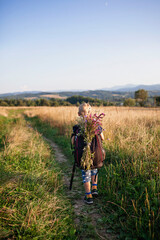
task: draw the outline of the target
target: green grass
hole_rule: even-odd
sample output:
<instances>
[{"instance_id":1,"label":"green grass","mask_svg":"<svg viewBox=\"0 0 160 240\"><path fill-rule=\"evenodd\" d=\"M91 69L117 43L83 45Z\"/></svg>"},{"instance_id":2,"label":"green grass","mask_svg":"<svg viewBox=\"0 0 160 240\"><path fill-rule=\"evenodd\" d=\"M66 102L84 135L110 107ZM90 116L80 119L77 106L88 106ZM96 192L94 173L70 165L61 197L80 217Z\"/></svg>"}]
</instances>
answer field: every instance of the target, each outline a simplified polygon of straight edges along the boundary
<instances>
[{"instance_id":1,"label":"green grass","mask_svg":"<svg viewBox=\"0 0 160 240\"><path fill-rule=\"evenodd\" d=\"M143 158L143 171L141 171L139 166L143 156L139 156L139 162L135 161L134 156L131 156L121 149L115 146L112 148L110 147L106 149L107 155L106 164L104 168L101 173L101 177L100 182L101 193L103 197L103 210L106 214L112 205L112 216L106 218L106 223L114 222L116 228L119 227L121 228L121 233L120 237L123 239L128 236L129 237L134 236L135 239L160 239L159 230L160 221L159 216L159 207L160 201L159 197L160 187L160 183L158 171L151 174L151 170L156 169L153 161L153 166L148 167L148 159ZM158 158L157 160L157 168L158 166Z\"/></svg>"},{"instance_id":2,"label":"green grass","mask_svg":"<svg viewBox=\"0 0 160 240\"><path fill-rule=\"evenodd\" d=\"M48 123L44 122L43 122L37 117L33 117L33 118L26 117L26 120L30 122L33 127L34 128L40 133L42 134L49 139L52 140L59 145L59 146L63 151L63 152L68 159L73 162L73 158L71 146L70 137L67 137L59 133L59 129L57 128L52 128Z\"/></svg>"},{"instance_id":3,"label":"green grass","mask_svg":"<svg viewBox=\"0 0 160 240\"><path fill-rule=\"evenodd\" d=\"M49 139L53 141L57 144L58 144L61 149L66 157L68 161L66 162L61 163L61 169L62 173L68 177L70 180L72 169L74 159L72 153L70 141L70 138L60 134L58 128L52 128L48 123L42 122L39 118L35 117L31 118L26 117L26 119L32 126L32 127ZM97 206L97 210L100 206L97 201L93 206L89 206L84 204L81 208L80 214L78 215L79 223L76 227L76 231L77 239L93 239L98 240L100 238L97 234L96 229L99 229L103 227L101 222L97 222L97 224L93 225L91 220L91 216L90 214ZM78 185L78 191L76 194L75 187L75 179L73 180L73 184L71 193L69 196L69 198L72 204L76 204L76 199L79 200L82 196L83 193L84 195L84 187L82 183L81 175L81 171L78 170L80 169L76 169L75 176L76 179L77 177ZM74 192L73 196L72 192ZM68 191L68 189L65 190ZM88 213L88 215L85 214Z\"/></svg>"},{"instance_id":4,"label":"green grass","mask_svg":"<svg viewBox=\"0 0 160 240\"><path fill-rule=\"evenodd\" d=\"M9 118L3 117L0 116L0 185L1 183L0 192L1 196L0 201L0 239L76 239L76 231L73 222L73 210L70 202L65 195L62 183L61 171L54 159L54 153L46 142L45 143L40 134L32 129L25 126L26 124L25 120L21 118L13 118L12 113Z\"/></svg>"},{"instance_id":5,"label":"green grass","mask_svg":"<svg viewBox=\"0 0 160 240\"><path fill-rule=\"evenodd\" d=\"M100 198L97 205L101 210L102 216L102 223L104 227L108 225L109 231L112 230L120 234L120 239L140 239L144 240L151 239L160 239L159 226L160 226L159 209L160 201L159 194L160 190L159 167L159 158L156 159L154 154L150 160L145 155L145 153L138 156L129 153L126 148L121 150L117 141L112 145L106 145L106 159L104 168L100 170L99 177L99 186ZM72 157L70 146L70 138L60 134L59 129L54 129L47 123L43 122L36 117L31 120L34 127L36 127L38 131L56 142L61 147L68 158L71 159ZM155 150L159 141L159 133L157 129L157 133L155 136Z\"/></svg>"}]
</instances>

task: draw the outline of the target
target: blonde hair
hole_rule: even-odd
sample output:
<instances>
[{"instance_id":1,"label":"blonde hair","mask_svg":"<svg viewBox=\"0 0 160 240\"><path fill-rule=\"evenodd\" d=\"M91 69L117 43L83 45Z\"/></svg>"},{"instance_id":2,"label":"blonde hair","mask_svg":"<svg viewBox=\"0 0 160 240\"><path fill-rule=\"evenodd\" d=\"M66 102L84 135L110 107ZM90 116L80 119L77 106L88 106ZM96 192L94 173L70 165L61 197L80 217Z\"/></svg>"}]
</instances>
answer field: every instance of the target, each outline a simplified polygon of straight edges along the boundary
<instances>
[{"instance_id":1,"label":"blonde hair","mask_svg":"<svg viewBox=\"0 0 160 240\"><path fill-rule=\"evenodd\" d=\"M88 115L91 111L91 107L89 103L84 103L80 105L79 108L78 114L82 116Z\"/></svg>"}]
</instances>

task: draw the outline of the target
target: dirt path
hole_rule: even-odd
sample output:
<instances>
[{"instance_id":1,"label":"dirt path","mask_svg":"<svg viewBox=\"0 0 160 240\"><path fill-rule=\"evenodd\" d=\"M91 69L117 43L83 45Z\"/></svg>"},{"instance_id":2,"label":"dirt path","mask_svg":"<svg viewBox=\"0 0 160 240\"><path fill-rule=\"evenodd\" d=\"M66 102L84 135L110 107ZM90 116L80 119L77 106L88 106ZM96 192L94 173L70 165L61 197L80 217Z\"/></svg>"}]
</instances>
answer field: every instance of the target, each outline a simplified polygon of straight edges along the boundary
<instances>
[{"instance_id":1,"label":"dirt path","mask_svg":"<svg viewBox=\"0 0 160 240\"><path fill-rule=\"evenodd\" d=\"M73 204L74 211L75 215L75 222L76 228L78 231L78 239L86 240L93 239L101 239L110 240L108 239L114 240L118 239L117 236L112 233L109 233L109 230L106 225L104 225L102 217L100 213L99 205L98 203L99 199L95 199L94 203L92 205L88 205L84 203L83 198L84 200L84 190L81 178L81 174L79 170L80 169L76 170L73 182L72 190L70 192L69 187L72 169L72 165L71 164L64 155L60 149L55 143L48 139L44 137L45 140L50 144L53 149L55 153L56 162L57 161L58 161L62 167L62 171L64 182L66 192L67 196L71 201Z\"/></svg>"}]
</instances>

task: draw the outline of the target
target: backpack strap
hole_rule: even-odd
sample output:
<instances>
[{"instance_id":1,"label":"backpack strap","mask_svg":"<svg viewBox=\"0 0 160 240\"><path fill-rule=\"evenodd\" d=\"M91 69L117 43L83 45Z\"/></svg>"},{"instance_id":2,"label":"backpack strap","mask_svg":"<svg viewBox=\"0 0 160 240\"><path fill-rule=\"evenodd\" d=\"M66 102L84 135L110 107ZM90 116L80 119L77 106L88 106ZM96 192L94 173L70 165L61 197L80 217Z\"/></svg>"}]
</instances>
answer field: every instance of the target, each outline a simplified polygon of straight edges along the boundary
<instances>
[{"instance_id":1,"label":"backpack strap","mask_svg":"<svg viewBox=\"0 0 160 240\"><path fill-rule=\"evenodd\" d=\"M103 156L100 144L101 144L100 141L99 137L101 136L98 137L98 135L95 135L96 137L97 142L99 150L100 150L101 159L103 162Z\"/></svg>"}]
</instances>

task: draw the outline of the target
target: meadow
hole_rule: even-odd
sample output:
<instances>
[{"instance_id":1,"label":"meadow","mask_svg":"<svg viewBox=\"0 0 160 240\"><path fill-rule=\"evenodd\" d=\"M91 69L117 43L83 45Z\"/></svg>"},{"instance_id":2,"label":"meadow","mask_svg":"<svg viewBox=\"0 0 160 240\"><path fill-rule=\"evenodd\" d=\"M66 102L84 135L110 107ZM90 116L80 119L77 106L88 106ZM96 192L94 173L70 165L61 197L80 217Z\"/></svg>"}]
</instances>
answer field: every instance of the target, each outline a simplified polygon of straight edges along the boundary
<instances>
[{"instance_id":1,"label":"meadow","mask_svg":"<svg viewBox=\"0 0 160 240\"><path fill-rule=\"evenodd\" d=\"M160 109L116 107L93 107L93 112L100 113L105 113L105 117L103 123L104 133L105 139L104 144L106 152L105 166L100 170L99 177L99 192L102 197L100 208L103 214L103 226L108 225L116 232L120 232L120 239L160 239L160 235L159 230L160 220L159 216L160 212L160 147ZM78 107L37 107L35 108L25 108L22 110L29 119L36 118L40 119L41 123L45 124L58 131L57 135L62 135L69 144L72 127L76 122ZM3 149L3 155L1 154L2 163L5 164L5 169L12 169L6 171L20 174L23 170L27 175L32 170L28 166L28 170L17 167L17 160L21 155L11 147L8 141L9 137L3 137L10 135L10 130L1 137L1 149ZM38 174L36 168L43 166L43 173L44 167L43 158L39 156L39 149L35 153L37 161L34 174ZM10 108L0 108L2 118L6 118ZM12 185L9 189L6 185L5 190L1 188L5 197L9 191L13 192ZM22 153L25 157L28 153L32 155L28 148L23 147L27 152ZM15 131L17 134L12 133L12 137L21 135ZM5 207L2 218L8 218L3 216L7 212ZM7 177L4 175L2 180L6 181ZM14 156L7 159L10 154ZM10 179L14 179L11 173ZM46 146L39 148L42 150ZM13 214L10 209L9 214ZM1 119L1 124L4 122ZM6 139L4 145L4 139Z\"/></svg>"},{"instance_id":2,"label":"meadow","mask_svg":"<svg viewBox=\"0 0 160 240\"><path fill-rule=\"evenodd\" d=\"M159 221L160 207L160 148L160 109L113 107L94 107L92 112L101 113L105 113L103 124L105 139L104 143L106 151L105 167L100 171L99 178L99 188L100 192L103 197L103 202L102 207L104 214L104 224L111 224L114 228L118 229L120 228L124 230L124 235L122 238L128 234L136 239L160 239L159 231L160 219ZM33 110L28 110L24 113L31 117L37 116L43 122L47 122L51 127L59 129L59 133L65 136L69 140L72 130L72 126L76 123L77 115L77 107L63 107L53 108L37 108ZM108 213L110 213L108 218Z\"/></svg>"},{"instance_id":3,"label":"meadow","mask_svg":"<svg viewBox=\"0 0 160 240\"><path fill-rule=\"evenodd\" d=\"M54 153L48 144L43 140L42 136L28 125L22 115L22 109L16 110L14 109L10 110L1 108L0 111L0 197L0 239L75 239L75 231L73 223L73 213L70 201L68 200L64 194L64 188L62 182L61 170L55 161Z\"/></svg>"}]
</instances>

